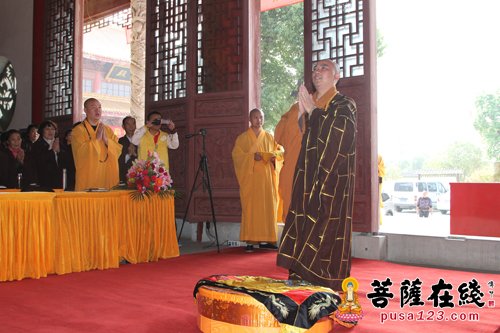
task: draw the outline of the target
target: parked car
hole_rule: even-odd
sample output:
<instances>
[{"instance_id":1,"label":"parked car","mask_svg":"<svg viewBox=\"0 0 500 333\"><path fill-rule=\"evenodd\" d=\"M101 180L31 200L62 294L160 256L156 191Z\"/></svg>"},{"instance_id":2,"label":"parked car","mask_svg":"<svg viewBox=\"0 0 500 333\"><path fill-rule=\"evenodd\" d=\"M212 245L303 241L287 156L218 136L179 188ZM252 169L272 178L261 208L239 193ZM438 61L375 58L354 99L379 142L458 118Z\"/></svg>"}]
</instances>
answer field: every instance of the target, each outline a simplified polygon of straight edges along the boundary
<instances>
[{"instance_id":1,"label":"parked car","mask_svg":"<svg viewBox=\"0 0 500 333\"><path fill-rule=\"evenodd\" d=\"M437 197L447 192L447 189L441 181L431 180L399 180L394 182L391 187L392 193L392 197L394 208L397 212L401 212L404 209L415 209L417 200L421 196L424 191L428 191L428 196L431 198L434 208L437 204Z\"/></svg>"},{"instance_id":2,"label":"parked car","mask_svg":"<svg viewBox=\"0 0 500 333\"><path fill-rule=\"evenodd\" d=\"M394 211L394 207L392 198L388 193L382 192L381 194L381 198L383 206L383 215L389 216L393 216L394 214L393 209Z\"/></svg>"},{"instance_id":3,"label":"parked car","mask_svg":"<svg viewBox=\"0 0 500 333\"><path fill-rule=\"evenodd\" d=\"M438 196L437 201L437 210L438 210L443 214L447 214L450 210L450 191L448 191Z\"/></svg>"}]
</instances>

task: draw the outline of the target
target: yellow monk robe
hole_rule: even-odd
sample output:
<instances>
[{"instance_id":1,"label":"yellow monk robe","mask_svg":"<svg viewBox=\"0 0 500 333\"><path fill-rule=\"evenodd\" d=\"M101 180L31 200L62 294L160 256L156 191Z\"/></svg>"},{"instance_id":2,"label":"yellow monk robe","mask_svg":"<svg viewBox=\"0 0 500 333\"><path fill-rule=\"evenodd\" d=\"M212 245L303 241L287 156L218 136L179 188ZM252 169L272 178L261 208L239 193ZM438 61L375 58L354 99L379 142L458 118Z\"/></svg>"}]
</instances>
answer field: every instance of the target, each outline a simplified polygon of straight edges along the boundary
<instances>
[{"instance_id":1,"label":"yellow monk robe","mask_svg":"<svg viewBox=\"0 0 500 333\"><path fill-rule=\"evenodd\" d=\"M279 194L282 201L282 216L278 216L278 221L285 221L290 205L295 168L299 155L301 147L302 136L305 129L305 120L303 114L300 123L298 118L299 110L298 103L294 103L291 107L289 111L282 116L275 129L275 139L279 145L283 146L284 150L284 161L283 166L280 172L279 181ZM332 99L336 92L336 88L333 88L328 91L318 100L317 93L313 93L313 99L317 107L325 109L328 102Z\"/></svg>"},{"instance_id":2,"label":"yellow monk robe","mask_svg":"<svg viewBox=\"0 0 500 333\"><path fill-rule=\"evenodd\" d=\"M275 140L285 149L283 166L280 173L279 180L279 195L282 203L281 216L278 216L278 221L284 222L289 208L292 190L292 183L296 164L300 151L304 125L304 117L303 117L300 125L298 116L299 112L298 104L296 103L291 106L290 110L282 116L275 129Z\"/></svg>"},{"instance_id":3,"label":"yellow monk robe","mask_svg":"<svg viewBox=\"0 0 500 333\"><path fill-rule=\"evenodd\" d=\"M105 132L108 139L108 147L106 147L102 140L96 140L96 133L88 121L84 121L72 130L72 150L74 158L76 171L76 177L75 190L80 191L89 188L104 188L109 189L119 183L119 177L118 158L121 153L122 146L118 143L118 139L111 128L105 125Z\"/></svg>"},{"instance_id":4,"label":"yellow monk robe","mask_svg":"<svg viewBox=\"0 0 500 333\"><path fill-rule=\"evenodd\" d=\"M263 130L256 136L253 130L250 128L245 132L240 134L236 140L232 153L232 157L236 174L240 188L240 195L242 210L242 217L240 229L240 240L252 242L268 242L273 243L277 242L277 217L279 166L278 166L283 159L282 154L282 149L276 142L271 134ZM264 159L260 161L254 161L254 155L257 152L271 153L276 155L277 167L275 167L272 162L268 160L270 154L264 154Z\"/></svg>"},{"instance_id":5,"label":"yellow monk robe","mask_svg":"<svg viewBox=\"0 0 500 333\"><path fill-rule=\"evenodd\" d=\"M383 159L381 155L378 155L378 168L379 188L379 201L380 211L379 213L380 217L379 221L380 225L382 225L383 215L383 210L384 205L381 194L382 193L383 179L385 176L386 171L385 166Z\"/></svg>"}]
</instances>

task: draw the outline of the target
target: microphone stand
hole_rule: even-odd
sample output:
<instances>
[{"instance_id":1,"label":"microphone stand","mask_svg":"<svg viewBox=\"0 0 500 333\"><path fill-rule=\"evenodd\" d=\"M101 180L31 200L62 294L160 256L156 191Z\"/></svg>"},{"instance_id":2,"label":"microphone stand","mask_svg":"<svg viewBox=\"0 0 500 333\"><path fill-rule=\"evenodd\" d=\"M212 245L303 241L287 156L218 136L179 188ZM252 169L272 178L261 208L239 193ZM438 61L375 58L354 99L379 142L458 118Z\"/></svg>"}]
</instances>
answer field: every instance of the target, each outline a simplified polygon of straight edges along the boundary
<instances>
[{"instance_id":1,"label":"microphone stand","mask_svg":"<svg viewBox=\"0 0 500 333\"><path fill-rule=\"evenodd\" d=\"M202 179L203 191L207 189L209 195L213 225L214 225L217 249L218 253L220 253L220 247L218 237L217 226L212 193L212 189L209 175L208 162L206 151L206 145L205 141L206 133L206 129L200 129L199 133L191 134L187 134L185 137L188 139L195 136L202 135L202 151L200 155L200 159L199 164L193 183L187 204L184 215L180 230L178 236L178 240L179 242L188 212L193 194L196 190L200 184L197 185L197 180L201 171L202 175Z\"/></svg>"}]
</instances>

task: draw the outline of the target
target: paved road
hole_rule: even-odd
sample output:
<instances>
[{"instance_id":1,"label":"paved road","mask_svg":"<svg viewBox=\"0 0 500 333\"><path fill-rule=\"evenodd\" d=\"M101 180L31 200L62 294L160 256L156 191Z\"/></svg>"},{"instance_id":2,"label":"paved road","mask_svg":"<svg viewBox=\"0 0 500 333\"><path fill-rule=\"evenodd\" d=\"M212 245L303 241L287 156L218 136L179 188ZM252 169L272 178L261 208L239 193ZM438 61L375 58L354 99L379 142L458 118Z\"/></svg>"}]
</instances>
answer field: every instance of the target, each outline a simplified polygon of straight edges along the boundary
<instances>
[{"instance_id":1,"label":"paved road","mask_svg":"<svg viewBox=\"0 0 500 333\"><path fill-rule=\"evenodd\" d=\"M450 214L444 215L438 211L431 213L428 218L420 218L415 211L404 210L402 213L394 212L394 216L382 216L382 224L379 229L379 232L384 233L406 234L415 235L442 236L445 237L450 235Z\"/></svg>"}]
</instances>

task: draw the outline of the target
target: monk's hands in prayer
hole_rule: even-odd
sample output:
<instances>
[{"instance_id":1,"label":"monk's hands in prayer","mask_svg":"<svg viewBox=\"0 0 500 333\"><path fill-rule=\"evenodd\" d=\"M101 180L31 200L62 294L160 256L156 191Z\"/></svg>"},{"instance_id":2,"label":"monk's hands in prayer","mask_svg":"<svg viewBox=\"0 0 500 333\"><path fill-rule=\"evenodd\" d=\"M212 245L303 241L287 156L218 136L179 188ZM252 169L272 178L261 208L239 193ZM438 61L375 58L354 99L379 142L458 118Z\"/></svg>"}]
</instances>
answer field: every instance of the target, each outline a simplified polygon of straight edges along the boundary
<instances>
[{"instance_id":1,"label":"monk's hands in prayer","mask_svg":"<svg viewBox=\"0 0 500 333\"><path fill-rule=\"evenodd\" d=\"M96 130L96 139L98 140L102 140L107 147L108 141L104 128L104 125L101 123L99 123Z\"/></svg>"},{"instance_id":2,"label":"monk's hands in prayer","mask_svg":"<svg viewBox=\"0 0 500 333\"><path fill-rule=\"evenodd\" d=\"M316 107L311 94L310 95L308 91L304 84L302 84L299 89L298 97L299 107L299 112L301 116L303 112L307 112L309 115L315 107Z\"/></svg>"},{"instance_id":3,"label":"monk's hands in prayer","mask_svg":"<svg viewBox=\"0 0 500 333\"><path fill-rule=\"evenodd\" d=\"M59 138L55 138L53 143L52 145L52 149L55 153L59 153L60 151L60 145Z\"/></svg>"},{"instance_id":4,"label":"monk's hands in prayer","mask_svg":"<svg viewBox=\"0 0 500 333\"><path fill-rule=\"evenodd\" d=\"M262 155L258 152L257 151L254 155L254 160L257 161L261 161L263 159Z\"/></svg>"}]
</instances>

